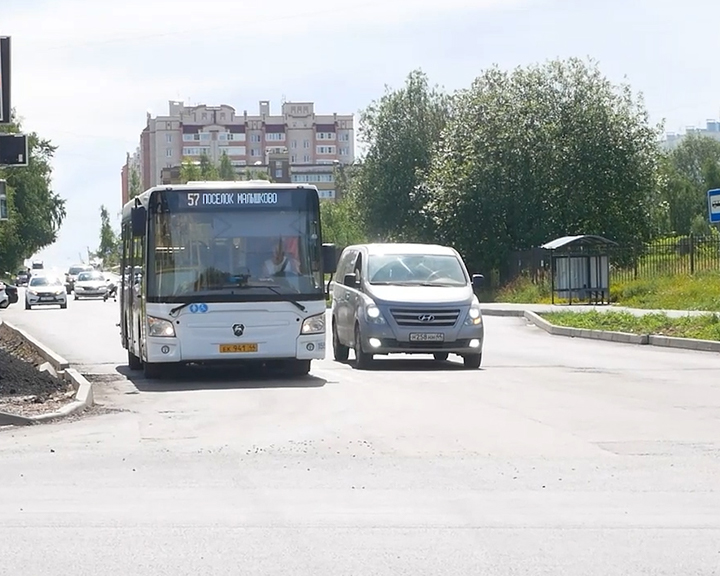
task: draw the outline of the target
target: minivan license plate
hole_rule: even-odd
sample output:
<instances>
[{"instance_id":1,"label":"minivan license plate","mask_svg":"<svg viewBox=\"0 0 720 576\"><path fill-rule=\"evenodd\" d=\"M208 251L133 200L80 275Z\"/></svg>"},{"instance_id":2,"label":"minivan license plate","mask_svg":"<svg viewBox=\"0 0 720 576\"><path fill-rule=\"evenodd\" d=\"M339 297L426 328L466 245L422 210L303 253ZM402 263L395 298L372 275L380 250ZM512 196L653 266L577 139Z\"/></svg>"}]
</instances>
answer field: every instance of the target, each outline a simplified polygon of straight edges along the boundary
<instances>
[{"instance_id":1,"label":"minivan license plate","mask_svg":"<svg viewBox=\"0 0 720 576\"><path fill-rule=\"evenodd\" d=\"M444 333L410 333L409 337L410 341L415 342L440 342L444 341Z\"/></svg>"}]
</instances>

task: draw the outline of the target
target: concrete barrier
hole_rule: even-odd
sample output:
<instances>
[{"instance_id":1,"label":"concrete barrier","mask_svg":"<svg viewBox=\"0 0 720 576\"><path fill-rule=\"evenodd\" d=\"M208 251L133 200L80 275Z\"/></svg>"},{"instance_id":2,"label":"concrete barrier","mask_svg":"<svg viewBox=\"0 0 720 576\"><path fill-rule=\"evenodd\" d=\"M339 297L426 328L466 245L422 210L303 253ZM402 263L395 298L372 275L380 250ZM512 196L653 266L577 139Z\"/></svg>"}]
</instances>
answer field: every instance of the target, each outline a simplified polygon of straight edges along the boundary
<instances>
[{"instance_id":1,"label":"concrete barrier","mask_svg":"<svg viewBox=\"0 0 720 576\"><path fill-rule=\"evenodd\" d=\"M640 345L649 345L689 350L720 353L720 341L713 341L685 338L681 338L647 334L636 334L610 331L582 329L555 325L534 312L525 309L523 314L526 320L552 335L600 340L612 342Z\"/></svg>"},{"instance_id":2,"label":"concrete barrier","mask_svg":"<svg viewBox=\"0 0 720 576\"><path fill-rule=\"evenodd\" d=\"M29 416L11 414L0 412L0 426L9 425L27 425L50 421L65 417L82 411L94 405L94 386L76 370L70 367L69 362L61 356L53 351L26 332L0 319L0 325L4 325L27 343L43 358L50 364L53 370L46 370L49 375L67 382L75 389L75 395L72 402L64 406L56 412Z\"/></svg>"}]
</instances>

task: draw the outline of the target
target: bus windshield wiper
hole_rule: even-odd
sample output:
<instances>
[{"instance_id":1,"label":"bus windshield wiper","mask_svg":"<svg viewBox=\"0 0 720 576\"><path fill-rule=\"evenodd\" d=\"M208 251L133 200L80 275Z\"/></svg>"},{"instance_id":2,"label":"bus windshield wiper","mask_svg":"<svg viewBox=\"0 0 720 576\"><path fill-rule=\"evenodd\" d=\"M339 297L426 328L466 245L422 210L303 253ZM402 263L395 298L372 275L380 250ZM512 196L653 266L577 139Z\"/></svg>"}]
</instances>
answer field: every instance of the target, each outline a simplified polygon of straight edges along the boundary
<instances>
[{"instance_id":1,"label":"bus windshield wiper","mask_svg":"<svg viewBox=\"0 0 720 576\"><path fill-rule=\"evenodd\" d=\"M264 288L270 290L276 294L282 296L288 296L277 290L274 286L270 285L262 285L264 284L257 285L253 285L245 284L239 287L243 289L256 288ZM289 298L286 300L295 306L303 312L306 312L306 308L300 303L293 299Z\"/></svg>"},{"instance_id":2,"label":"bus windshield wiper","mask_svg":"<svg viewBox=\"0 0 720 576\"><path fill-rule=\"evenodd\" d=\"M277 290L274 286L268 285L257 285L243 284L241 285L237 285L217 287L210 290L232 290L243 289L262 288L270 290L280 296L287 296L287 295ZM170 317L174 315L184 308L199 303L197 302L185 302L173 308L169 312ZM307 308L294 299L289 298L286 300L305 313Z\"/></svg>"},{"instance_id":3,"label":"bus windshield wiper","mask_svg":"<svg viewBox=\"0 0 720 576\"><path fill-rule=\"evenodd\" d=\"M174 315L184 308L193 304L198 304L195 302L187 302L179 305L173 308L169 311L169 315L172 316Z\"/></svg>"}]
</instances>

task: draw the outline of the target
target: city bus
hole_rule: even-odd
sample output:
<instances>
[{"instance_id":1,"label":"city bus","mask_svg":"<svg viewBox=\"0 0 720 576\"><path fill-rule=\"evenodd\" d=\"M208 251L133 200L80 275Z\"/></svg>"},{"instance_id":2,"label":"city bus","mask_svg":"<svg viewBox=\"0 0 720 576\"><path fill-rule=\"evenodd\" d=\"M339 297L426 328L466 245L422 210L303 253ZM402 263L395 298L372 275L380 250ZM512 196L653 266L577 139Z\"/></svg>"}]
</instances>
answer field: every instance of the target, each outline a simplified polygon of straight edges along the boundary
<instances>
[{"instance_id":1,"label":"city bus","mask_svg":"<svg viewBox=\"0 0 720 576\"><path fill-rule=\"evenodd\" d=\"M122 255L120 292L121 336L131 370L143 370L147 378L161 378L170 365L255 361L279 365L290 375L301 376L310 372L311 361L325 358L326 327L325 318L328 285L324 283L325 274L334 274L336 263L336 246L322 243L318 189L311 185L271 183L261 180L236 182L201 182L153 187L124 204L122 216Z\"/></svg>"}]
</instances>

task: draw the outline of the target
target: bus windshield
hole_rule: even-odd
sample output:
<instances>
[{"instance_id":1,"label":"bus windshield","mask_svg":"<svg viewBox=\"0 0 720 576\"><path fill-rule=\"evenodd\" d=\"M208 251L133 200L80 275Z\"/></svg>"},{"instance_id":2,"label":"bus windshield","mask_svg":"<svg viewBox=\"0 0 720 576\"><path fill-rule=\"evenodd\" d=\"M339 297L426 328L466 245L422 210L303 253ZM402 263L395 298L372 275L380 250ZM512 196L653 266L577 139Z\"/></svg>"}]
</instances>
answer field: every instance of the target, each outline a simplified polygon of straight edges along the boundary
<instances>
[{"instance_id":1,"label":"bus windshield","mask_svg":"<svg viewBox=\"0 0 720 576\"><path fill-rule=\"evenodd\" d=\"M179 207L150 215L149 262L147 290L148 300L162 302L189 302L199 299L207 301L222 301L304 299L324 299L323 285L320 273L319 216L316 203L307 203L303 198L280 206L253 206L244 208L235 206L220 209L216 206L191 210L179 203ZM305 197L305 191L289 190L276 195L293 194Z\"/></svg>"}]
</instances>

